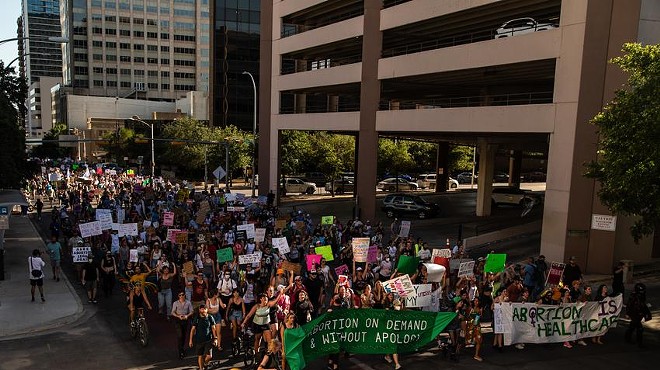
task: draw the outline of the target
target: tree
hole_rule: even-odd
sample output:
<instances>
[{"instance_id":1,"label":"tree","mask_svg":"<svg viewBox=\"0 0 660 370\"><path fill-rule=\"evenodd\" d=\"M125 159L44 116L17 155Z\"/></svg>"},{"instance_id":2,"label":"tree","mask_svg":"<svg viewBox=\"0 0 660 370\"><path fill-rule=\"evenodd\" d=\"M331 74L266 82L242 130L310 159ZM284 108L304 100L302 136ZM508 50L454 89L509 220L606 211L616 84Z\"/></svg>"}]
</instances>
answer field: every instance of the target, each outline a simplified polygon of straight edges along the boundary
<instances>
[{"instance_id":1,"label":"tree","mask_svg":"<svg viewBox=\"0 0 660 370\"><path fill-rule=\"evenodd\" d=\"M18 117L19 112L25 101L27 88L25 80L15 75L13 69L9 69L5 68L4 63L0 62L0 133L0 149L0 188L19 188L23 179L28 176L27 169L27 157L25 149L25 133L24 128L20 127Z\"/></svg>"},{"instance_id":2,"label":"tree","mask_svg":"<svg viewBox=\"0 0 660 370\"><path fill-rule=\"evenodd\" d=\"M58 136L62 134L67 134L67 125L63 123L56 123L48 132L44 134L42 144L33 148L31 154L32 156L44 159L48 158L55 159L70 156L74 150L74 148L66 148L60 147L58 143L53 141L58 140Z\"/></svg>"},{"instance_id":3,"label":"tree","mask_svg":"<svg viewBox=\"0 0 660 370\"><path fill-rule=\"evenodd\" d=\"M638 216L630 230L635 242L653 233L660 224L660 147L658 143L660 136L660 51L660 45L651 45L645 46L630 43L623 46L624 55L611 61L629 74L627 88L616 91L614 99L599 113L591 121L597 126L600 137L598 145L598 158L588 164L586 175L599 181L598 197L615 214Z\"/></svg>"}]
</instances>

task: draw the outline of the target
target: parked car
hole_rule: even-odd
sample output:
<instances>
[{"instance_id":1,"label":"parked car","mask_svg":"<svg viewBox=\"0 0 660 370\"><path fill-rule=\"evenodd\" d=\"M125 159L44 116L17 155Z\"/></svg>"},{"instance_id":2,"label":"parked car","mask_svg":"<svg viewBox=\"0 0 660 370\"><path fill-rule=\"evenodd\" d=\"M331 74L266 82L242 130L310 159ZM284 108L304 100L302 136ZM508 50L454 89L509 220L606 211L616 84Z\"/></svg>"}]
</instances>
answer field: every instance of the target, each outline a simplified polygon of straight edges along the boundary
<instances>
[{"instance_id":1,"label":"parked car","mask_svg":"<svg viewBox=\"0 0 660 370\"><path fill-rule=\"evenodd\" d=\"M459 184L467 184L471 183L472 173L473 172L462 172L457 175L456 180L457 180ZM476 173L474 176L474 183L478 182L477 181L478 176Z\"/></svg>"},{"instance_id":2,"label":"parked car","mask_svg":"<svg viewBox=\"0 0 660 370\"><path fill-rule=\"evenodd\" d=\"M315 184L318 187L324 186L327 180L328 181L329 180L326 175L321 172L307 172L309 173L305 173L304 178L303 176L304 181L310 182Z\"/></svg>"},{"instance_id":3,"label":"parked car","mask_svg":"<svg viewBox=\"0 0 660 370\"><path fill-rule=\"evenodd\" d=\"M397 194L389 194L384 199L382 209L386 214L390 218L401 215L414 215L420 219L423 219L437 215L439 211L439 207L436 203L431 203L416 195L403 194L399 193Z\"/></svg>"},{"instance_id":4,"label":"parked car","mask_svg":"<svg viewBox=\"0 0 660 370\"><path fill-rule=\"evenodd\" d=\"M549 23L539 23L533 18L526 17L524 18L519 18L510 20L502 24L502 26L496 29L494 38L501 38L513 36L517 36L538 31L553 29L559 27L555 24Z\"/></svg>"},{"instance_id":5,"label":"parked car","mask_svg":"<svg viewBox=\"0 0 660 370\"><path fill-rule=\"evenodd\" d=\"M509 175L503 172L495 172L493 176L493 182L504 183L508 183L509 179Z\"/></svg>"},{"instance_id":6,"label":"parked car","mask_svg":"<svg viewBox=\"0 0 660 370\"><path fill-rule=\"evenodd\" d=\"M348 193L354 192L354 187L355 185L353 179L345 178L341 178L339 179L335 179L334 181L326 183L325 186L326 191L334 191L335 194L339 194Z\"/></svg>"},{"instance_id":7,"label":"parked car","mask_svg":"<svg viewBox=\"0 0 660 370\"><path fill-rule=\"evenodd\" d=\"M388 178L377 183L377 189L385 191L399 191L412 190L416 190L420 187L416 183L400 178Z\"/></svg>"},{"instance_id":8,"label":"parked car","mask_svg":"<svg viewBox=\"0 0 660 370\"><path fill-rule=\"evenodd\" d=\"M500 205L512 205L525 206L532 201L532 196L528 191L514 187L506 186L498 186L492 188L492 194L491 196L493 205L496 207Z\"/></svg>"},{"instance_id":9,"label":"parked car","mask_svg":"<svg viewBox=\"0 0 660 370\"><path fill-rule=\"evenodd\" d=\"M382 180L390 178L398 177L407 181L413 182L414 181L413 177L407 174L397 174L392 174L388 172L385 172L380 179Z\"/></svg>"},{"instance_id":10,"label":"parked car","mask_svg":"<svg viewBox=\"0 0 660 370\"><path fill-rule=\"evenodd\" d=\"M283 195L286 195L288 193L314 194L316 192L317 188L315 184L310 182L306 182L301 179L297 178L285 178L282 190Z\"/></svg>"},{"instance_id":11,"label":"parked car","mask_svg":"<svg viewBox=\"0 0 660 370\"><path fill-rule=\"evenodd\" d=\"M545 182L547 177L546 173L539 171L534 171L526 173L525 173L521 175L521 177L522 181L529 182Z\"/></svg>"},{"instance_id":12,"label":"parked car","mask_svg":"<svg viewBox=\"0 0 660 370\"><path fill-rule=\"evenodd\" d=\"M432 173L430 174L422 174L418 176L417 183L420 188L424 189L428 188L431 189L435 189L437 181L437 175ZM459 184L458 181L450 177L448 179L448 188L453 189L457 188Z\"/></svg>"}]
</instances>

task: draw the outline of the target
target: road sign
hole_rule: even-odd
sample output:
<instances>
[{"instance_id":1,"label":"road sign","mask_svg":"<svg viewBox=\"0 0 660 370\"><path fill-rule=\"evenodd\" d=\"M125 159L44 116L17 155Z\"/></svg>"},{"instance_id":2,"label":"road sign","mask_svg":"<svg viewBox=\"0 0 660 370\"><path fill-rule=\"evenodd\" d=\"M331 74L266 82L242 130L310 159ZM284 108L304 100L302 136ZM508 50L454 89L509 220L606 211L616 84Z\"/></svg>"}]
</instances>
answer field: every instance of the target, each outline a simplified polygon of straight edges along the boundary
<instances>
[{"instance_id":1,"label":"road sign","mask_svg":"<svg viewBox=\"0 0 660 370\"><path fill-rule=\"evenodd\" d=\"M219 180L223 178L226 174L225 170L221 167L223 166L219 166L213 171L213 175Z\"/></svg>"}]
</instances>

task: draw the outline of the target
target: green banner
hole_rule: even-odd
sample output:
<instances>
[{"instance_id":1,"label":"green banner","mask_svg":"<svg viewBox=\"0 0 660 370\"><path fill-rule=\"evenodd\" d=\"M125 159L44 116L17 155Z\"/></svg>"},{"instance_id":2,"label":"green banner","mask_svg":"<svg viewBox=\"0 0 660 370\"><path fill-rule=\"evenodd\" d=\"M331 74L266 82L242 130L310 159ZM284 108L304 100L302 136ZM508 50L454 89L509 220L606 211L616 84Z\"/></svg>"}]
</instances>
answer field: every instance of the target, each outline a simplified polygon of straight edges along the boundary
<instances>
[{"instance_id":1,"label":"green banner","mask_svg":"<svg viewBox=\"0 0 660 370\"><path fill-rule=\"evenodd\" d=\"M374 309L343 309L330 312L298 328L285 330L284 347L287 362L292 370L299 370L305 368L307 364L317 358L345 350L354 354L387 354L413 352L436 338L439 333L453 320L456 314L451 312L397 311Z\"/></svg>"}]
</instances>

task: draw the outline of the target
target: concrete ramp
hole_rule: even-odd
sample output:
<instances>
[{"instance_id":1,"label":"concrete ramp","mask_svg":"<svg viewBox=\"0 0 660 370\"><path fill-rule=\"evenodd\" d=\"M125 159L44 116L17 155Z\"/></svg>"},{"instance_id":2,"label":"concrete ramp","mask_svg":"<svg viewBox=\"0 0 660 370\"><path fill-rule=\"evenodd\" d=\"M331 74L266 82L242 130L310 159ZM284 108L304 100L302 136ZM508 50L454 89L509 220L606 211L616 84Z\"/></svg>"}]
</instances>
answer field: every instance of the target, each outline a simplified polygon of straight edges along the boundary
<instances>
[{"instance_id":1,"label":"concrete ramp","mask_svg":"<svg viewBox=\"0 0 660 370\"><path fill-rule=\"evenodd\" d=\"M542 227L542 220L538 220L532 222L503 229L463 239L463 244L466 251L476 247L510 239L523 235L537 233L541 231Z\"/></svg>"}]
</instances>

